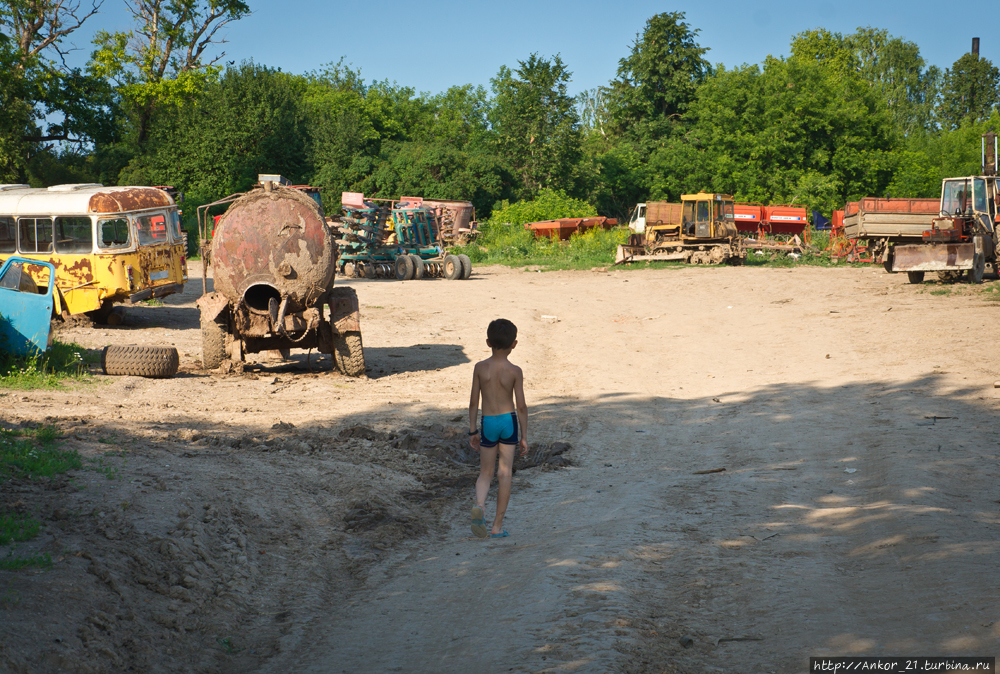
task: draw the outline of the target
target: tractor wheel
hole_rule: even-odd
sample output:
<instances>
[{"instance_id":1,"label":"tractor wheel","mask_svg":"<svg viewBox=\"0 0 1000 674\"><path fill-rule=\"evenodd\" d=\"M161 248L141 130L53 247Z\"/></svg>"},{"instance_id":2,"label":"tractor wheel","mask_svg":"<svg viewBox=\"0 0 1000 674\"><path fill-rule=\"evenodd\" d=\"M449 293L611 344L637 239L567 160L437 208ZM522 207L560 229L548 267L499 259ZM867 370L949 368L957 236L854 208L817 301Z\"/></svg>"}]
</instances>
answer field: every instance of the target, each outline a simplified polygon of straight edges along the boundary
<instances>
[{"instance_id":1,"label":"tractor wheel","mask_svg":"<svg viewBox=\"0 0 1000 674\"><path fill-rule=\"evenodd\" d=\"M360 332L348 332L335 340L334 351L334 358L337 368L342 374L352 377L359 377L365 374L365 364L362 341Z\"/></svg>"},{"instance_id":2,"label":"tractor wheel","mask_svg":"<svg viewBox=\"0 0 1000 674\"><path fill-rule=\"evenodd\" d=\"M461 278L463 270L462 268L462 264L458 256L449 254L444 258L444 275L447 280L455 280Z\"/></svg>"},{"instance_id":3,"label":"tractor wheel","mask_svg":"<svg viewBox=\"0 0 1000 674\"><path fill-rule=\"evenodd\" d=\"M202 359L203 369L209 370L218 368L227 357L226 346L227 331L224 324L213 320L207 321L203 320L201 326L203 346L202 351Z\"/></svg>"},{"instance_id":4,"label":"tractor wheel","mask_svg":"<svg viewBox=\"0 0 1000 674\"><path fill-rule=\"evenodd\" d=\"M468 255L461 254L457 256L461 262L462 266L462 274L461 278L466 279L470 278L472 273L472 264L471 260Z\"/></svg>"},{"instance_id":5,"label":"tractor wheel","mask_svg":"<svg viewBox=\"0 0 1000 674\"><path fill-rule=\"evenodd\" d=\"M907 277L909 284L922 284L924 280L925 272L921 271L907 271Z\"/></svg>"},{"instance_id":6,"label":"tractor wheel","mask_svg":"<svg viewBox=\"0 0 1000 674\"><path fill-rule=\"evenodd\" d=\"M102 353L102 367L105 374L114 375L130 375L154 378L168 378L177 373L179 366L179 357L176 348L163 346L112 345L105 347Z\"/></svg>"},{"instance_id":7,"label":"tractor wheel","mask_svg":"<svg viewBox=\"0 0 1000 674\"><path fill-rule=\"evenodd\" d=\"M425 278L425 267L423 259L416 255L412 254L410 255L414 268L414 274L413 278L419 280Z\"/></svg>"},{"instance_id":8,"label":"tractor wheel","mask_svg":"<svg viewBox=\"0 0 1000 674\"><path fill-rule=\"evenodd\" d=\"M982 284L986 266L985 259L985 245L983 245L981 235L976 238L981 239L975 243L979 244L975 247L981 251L974 253L972 269L968 270L967 277L968 284Z\"/></svg>"},{"instance_id":9,"label":"tractor wheel","mask_svg":"<svg viewBox=\"0 0 1000 674\"><path fill-rule=\"evenodd\" d=\"M945 283L952 283L956 282L960 279L962 272L960 271L941 271L937 273L939 280Z\"/></svg>"},{"instance_id":10,"label":"tractor wheel","mask_svg":"<svg viewBox=\"0 0 1000 674\"><path fill-rule=\"evenodd\" d=\"M413 279L415 271L412 258L408 255L401 255L395 259L394 266L395 276L397 280L403 281Z\"/></svg>"}]
</instances>

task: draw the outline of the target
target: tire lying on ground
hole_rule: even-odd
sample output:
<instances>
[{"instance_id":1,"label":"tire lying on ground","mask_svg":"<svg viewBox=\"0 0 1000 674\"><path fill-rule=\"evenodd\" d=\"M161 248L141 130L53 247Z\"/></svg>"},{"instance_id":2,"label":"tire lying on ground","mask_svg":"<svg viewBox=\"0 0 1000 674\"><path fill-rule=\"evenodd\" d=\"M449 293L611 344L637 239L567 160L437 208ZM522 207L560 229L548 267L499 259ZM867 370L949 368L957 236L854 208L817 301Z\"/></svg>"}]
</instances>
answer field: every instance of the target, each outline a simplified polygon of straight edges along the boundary
<instances>
[{"instance_id":1,"label":"tire lying on ground","mask_svg":"<svg viewBox=\"0 0 1000 674\"><path fill-rule=\"evenodd\" d=\"M179 368L179 356L176 348L164 346L112 345L104 348L101 360L102 368L105 374L112 375L128 375L155 378L167 378L176 374Z\"/></svg>"}]
</instances>

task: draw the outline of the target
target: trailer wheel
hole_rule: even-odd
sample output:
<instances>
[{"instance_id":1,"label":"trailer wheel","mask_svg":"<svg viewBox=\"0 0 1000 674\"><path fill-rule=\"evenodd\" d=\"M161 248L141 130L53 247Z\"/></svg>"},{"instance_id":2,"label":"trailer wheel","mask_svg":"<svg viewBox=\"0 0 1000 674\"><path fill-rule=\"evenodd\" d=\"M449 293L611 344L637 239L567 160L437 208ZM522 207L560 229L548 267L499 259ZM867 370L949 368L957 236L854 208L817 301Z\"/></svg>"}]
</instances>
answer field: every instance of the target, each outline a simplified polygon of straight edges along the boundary
<instances>
[{"instance_id":1,"label":"trailer wheel","mask_svg":"<svg viewBox=\"0 0 1000 674\"><path fill-rule=\"evenodd\" d=\"M424 278L425 274L425 267L423 259L416 255L412 254L410 255L414 268L414 273L413 278L419 280Z\"/></svg>"},{"instance_id":2,"label":"trailer wheel","mask_svg":"<svg viewBox=\"0 0 1000 674\"><path fill-rule=\"evenodd\" d=\"M202 359L203 369L209 370L218 368L226 357L226 342L227 332L223 323L213 320L206 320L201 321L202 341Z\"/></svg>"},{"instance_id":3,"label":"trailer wheel","mask_svg":"<svg viewBox=\"0 0 1000 674\"><path fill-rule=\"evenodd\" d=\"M396 279L402 281L413 279L415 271L413 261L410 256L404 254L396 258L394 264L394 270Z\"/></svg>"},{"instance_id":4,"label":"trailer wheel","mask_svg":"<svg viewBox=\"0 0 1000 674\"><path fill-rule=\"evenodd\" d=\"M359 377L365 374L365 364L362 341L360 332L348 332L336 339L334 345L334 358L337 368L342 374L352 377Z\"/></svg>"},{"instance_id":5,"label":"trailer wheel","mask_svg":"<svg viewBox=\"0 0 1000 674\"><path fill-rule=\"evenodd\" d=\"M444 258L444 275L447 280L455 280L461 278L462 274L462 264L458 256L450 254Z\"/></svg>"},{"instance_id":6,"label":"trailer wheel","mask_svg":"<svg viewBox=\"0 0 1000 674\"><path fill-rule=\"evenodd\" d=\"M113 345L104 348L102 354L102 370L109 375L130 375L154 378L168 378L177 373L179 366L179 357L176 348L163 346Z\"/></svg>"},{"instance_id":7,"label":"trailer wheel","mask_svg":"<svg viewBox=\"0 0 1000 674\"><path fill-rule=\"evenodd\" d=\"M461 254L457 256L461 262L462 266L462 274L461 278L466 279L470 278L472 273L472 264L471 260L467 254Z\"/></svg>"},{"instance_id":8,"label":"trailer wheel","mask_svg":"<svg viewBox=\"0 0 1000 674\"><path fill-rule=\"evenodd\" d=\"M921 271L907 271L907 277L909 284L921 284L924 280L925 272Z\"/></svg>"},{"instance_id":9,"label":"trailer wheel","mask_svg":"<svg viewBox=\"0 0 1000 674\"><path fill-rule=\"evenodd\" d=\"M355 277L356 269L356 265L352 262L346 262L342 268L342 273L345 277L350 278Z\"/></svg>"}]
</instances>

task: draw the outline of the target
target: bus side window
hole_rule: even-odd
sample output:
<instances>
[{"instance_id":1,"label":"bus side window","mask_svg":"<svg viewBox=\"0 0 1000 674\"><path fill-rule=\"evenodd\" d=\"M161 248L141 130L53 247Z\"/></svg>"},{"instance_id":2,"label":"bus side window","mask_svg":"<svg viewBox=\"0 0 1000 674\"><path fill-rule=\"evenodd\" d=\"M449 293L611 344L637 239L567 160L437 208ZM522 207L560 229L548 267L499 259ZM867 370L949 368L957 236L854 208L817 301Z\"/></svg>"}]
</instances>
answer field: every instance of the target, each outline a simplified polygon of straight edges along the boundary
<instances>
[{"instance_id":1,"label":"bus side window","mask_svg":"<svg viewBox=\"0 0 1000 674\"><path fill-rule=\"evenodd\" d=\"M55 242L55 253L91 253L93 249L92 223L89 217L81 216L57 216L55 222L56 237Z\"/></svg>"},{"instance_id":2,"label":"bus side window","mask_svg":"<svg viewBox=\"0 0 1000 674\"><path fill-rule=\"evenodd\" d=\"M115 218L117 219L103 220L99 222L100 247L104 249L108 249L127 248L131 245L129 224L127 218Z\"/></svg>"},{"instance_id":3,"label":"bus side window","mask_svg":"<svg viewBox=\"0 0 1000 674\"><path fill-rule=\"evenodd\" d=\"M5 216L0 216L0 253L14 253L16 250L16 224L14 218Z\"/></svg>"},{"instance_id":4,"label":"bus side window","mask_svg":"<svg viewBox=\"0 0 1000 674\"><path fill-rule=\"evenodd\" d=\"M164 243L167 241L166 222L163 215L154 215L152 216L140 216L136 218L137 230L137 239L140 246L145 245L155 245L159 243Z\"/></svg>"},{"instance_id":5,"label":"bus side window","mask_svg":"<svg viewBox=\"0 0 1000 674\"><path fill-rule=\"evenodd\" d=\"M22 218L18 220L19 232L18 250L23 253L52 253L52 241L53 231L51 218Z\"/></svg>"}]
</instances>

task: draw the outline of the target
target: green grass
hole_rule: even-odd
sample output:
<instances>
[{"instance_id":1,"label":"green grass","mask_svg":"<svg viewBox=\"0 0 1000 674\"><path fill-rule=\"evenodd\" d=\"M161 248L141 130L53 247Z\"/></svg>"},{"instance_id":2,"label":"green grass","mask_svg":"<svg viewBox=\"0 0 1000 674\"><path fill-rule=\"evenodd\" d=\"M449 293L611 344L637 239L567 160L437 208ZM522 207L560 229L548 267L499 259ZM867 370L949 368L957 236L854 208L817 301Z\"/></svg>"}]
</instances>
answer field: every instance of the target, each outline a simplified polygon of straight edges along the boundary
<instances>
[{"instance_id":1,"label":"green grass","mask_svg":"<svg viewBox=\"0 0 1000 674\"><path fill-rule=\"evenodd\" d=\"M60 434L54 427L44 426L36 429L19 431L0 429L0 483L12 478L31 478L51 476L81 467L81 456L75 451L63 451L58 448L56 441Z\"/></svg>"},{"instance_id":2,"label":"green grass","mask_svg":"<svg viewBox=\"0 0 1000 674\"><path fill-rule=\"evenodd\" d=\"M158 298L151 298L142 302L144 306L151 307L160 307L165 306L164 302Z\"/></svg>"},{"instance_id":3,"label":"green grass","mask_svg":"<svg viewBox=\"0 0 1000 674\"><path fill-rule=\"evenodd\" d=\"M100 361L100 352L93 350L88 350L78 344L55 341L45 353L29 356L17 357L5 352L0 352L0 388L24 390L62 388L67 381L82 382L93 381L89 371L89 364Z\"/></svg>"},{"instance_id":4,"label":"green grass","mask_svg":"<svg viewBox=\"0 0 1000 674\"><path fill-rule=\"evenodd\" d=\"M39 533L41 526L40 522L30 517L16 513L10 513L4 514L0 513L0 545L5 545L14 541L21 542L29 540L33 538Z\"/></svg>"},{"instance_id":5,"label":"green grass","mask_svg":"<svg viewBox=\"0 0 1000 674\"><path fill-rule=\"evenodd\" d=\"M15 554L15 550L13 548L6 557L0 557L0 570L14 571L33 566L43 568L52 567L52 562L51 557L49 553L30 555L24 557Z\"/></svg>"},{"instance_id":6,"label":"green grass","mask_svg":"<svg viewBox=\"0 0 1000 674\"><path fill-rule=\"evenodd\" d=\"M946 289L942 289L930 290L929 294L938 296L945 295L949 295L952 293L952 289L948 288L944 288Z\"/></svg>"},{"instance_id":7,"label":"green grass","mask_svg":"<svg viewBox=\"0 0 1000 674\"><path fill-rule=\"evenodd\" d=\"M617 246L627 241L630 233L625 227L609 230L593 229L581 234L575 232L567 242L544 238L536 238L533 233L522 226L486 224L476 241L466 246L453 248L450 252L457 254L466 253L475 264L501 264L509 266L538 266L546 270L567 269L589 269L596 266L606 266L613 263Z\"/></svg>"},{"instance_id":8,"label":"green grass","mask_svg":"<svg viewBox=\"0 0 1000 674\"><path fill-rule=\"evenodd\" d=\"M104 474L108 480L122 479L121 470L105 460L105 456L100 457L92 458L87 459L88 464L88 469ZM114 453L115 456L121 456L120 454Z\"/></svg>"}]
</instances>

